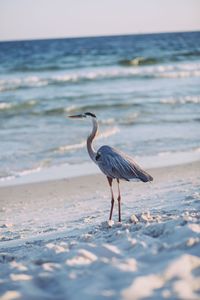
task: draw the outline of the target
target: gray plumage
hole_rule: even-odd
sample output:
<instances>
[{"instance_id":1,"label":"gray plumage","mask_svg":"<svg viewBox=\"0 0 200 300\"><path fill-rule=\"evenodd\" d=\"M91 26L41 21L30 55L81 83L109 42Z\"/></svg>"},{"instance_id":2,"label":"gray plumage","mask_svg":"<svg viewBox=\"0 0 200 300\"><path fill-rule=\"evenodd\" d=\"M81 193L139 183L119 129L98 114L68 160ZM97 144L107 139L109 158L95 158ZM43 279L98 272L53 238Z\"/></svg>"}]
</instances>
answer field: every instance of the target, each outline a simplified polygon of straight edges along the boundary
<instances>
[{"instance_id":1,"label":"gray plumage","mask_svg":"<svg viewBox=\"0 0 200 300\"><path fill-rule=\"evenodd\" d=\"M104 174L109 177L113 179L119 179L128 181L135 180L140 180L144 182L152 181L153 180L152 176L140 168L138 164L129 156L122 152L114 148L104 145L106 146L103 146L97 151L96 162L99 167Z\"/></svg>"},{"instance_id":2,"label":"gray plumage","mask_svg":"<svg viewBox=\"0 0 200 300\"><path fill-rule=\"evenodd\" d=\"M119 222L121 222L121 197L119 185L120 180L132 181L133 180L145 182L152 181L154 178L141 168L133 159L133 158L122 152L116 149L106 145L103 146L96 152L93 147L93 141L97 133L98 129L98 125L96 117L92 112L88 112L79 115L69 116L72 118L88 118L92 119L93 128L91 133L87 139L87 147L88 153L90 157L94 162L107 177L110 186L111 192L111 207L109 220L111 220L113 211L114 203L114 195L113 191L112 186L113 179L116 179L118 184L118 204Z\"/></svg>"}]
</instances>

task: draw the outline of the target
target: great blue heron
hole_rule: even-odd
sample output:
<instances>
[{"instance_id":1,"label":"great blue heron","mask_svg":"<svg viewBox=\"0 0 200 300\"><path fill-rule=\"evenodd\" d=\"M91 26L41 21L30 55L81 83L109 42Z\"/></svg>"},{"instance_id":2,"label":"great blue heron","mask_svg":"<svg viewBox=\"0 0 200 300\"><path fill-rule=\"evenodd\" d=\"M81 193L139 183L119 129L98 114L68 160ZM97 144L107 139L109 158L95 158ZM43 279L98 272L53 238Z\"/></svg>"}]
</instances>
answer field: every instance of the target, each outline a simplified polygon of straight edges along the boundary
<instances>
[{"instance_id":1,"label":"great blue heron","mask_svg":"<svg viewBox=\"0 0 200 300\"><path fill-rule=\"evenodd\" d=\"M113 191L112 186L113 179L116 179L118 184L118 219L121 223L121 197L119 183L120 180L125 180L127 181L136 180L144 182L148 182L153 180L153 177L143 170L140 167L131 157L120 151L112 147L105 145L99 148L97 152L94 149L92 143L97 133L98 129L98 125L96 115L90 112L87 112L82 114L70 116L68 117L73 118L89 118L92 120L93 128L91 133L87 139L87 149L90 157L94 163L98 165L101 171L106 175L111 191L111 206L109 219L111 222L114 204L114 195Z\"/></svg>"}]
</instances>

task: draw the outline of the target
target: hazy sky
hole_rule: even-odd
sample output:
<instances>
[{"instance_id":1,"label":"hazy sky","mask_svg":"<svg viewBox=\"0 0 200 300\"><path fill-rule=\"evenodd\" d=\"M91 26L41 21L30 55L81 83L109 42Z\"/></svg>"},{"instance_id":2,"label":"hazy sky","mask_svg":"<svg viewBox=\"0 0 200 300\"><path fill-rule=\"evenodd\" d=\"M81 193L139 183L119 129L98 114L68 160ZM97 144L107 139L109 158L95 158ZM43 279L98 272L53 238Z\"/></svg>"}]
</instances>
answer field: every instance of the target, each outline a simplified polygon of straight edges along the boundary
<instances>
[{"instance_id":1,"label":"hazy sky","mask_svg":"<svg viewBox=\"0 0 200 300\"><path fill-rule=\"evenodd\" d=\"M123 34L139 33L181 31L200 30L200 0L0 0L0 40L11 40L41 38L66 37L98 35Z\"/></svg>"}]
</instances>

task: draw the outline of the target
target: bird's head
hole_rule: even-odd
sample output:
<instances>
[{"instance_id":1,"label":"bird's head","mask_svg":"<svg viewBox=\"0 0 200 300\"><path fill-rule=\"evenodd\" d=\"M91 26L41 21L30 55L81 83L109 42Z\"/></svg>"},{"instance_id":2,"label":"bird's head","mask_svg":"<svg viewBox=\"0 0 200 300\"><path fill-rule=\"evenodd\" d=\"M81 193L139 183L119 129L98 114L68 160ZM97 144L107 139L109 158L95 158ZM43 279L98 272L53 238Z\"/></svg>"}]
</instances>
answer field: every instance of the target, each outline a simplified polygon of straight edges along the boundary
<instances>
[{"instance_id":1,"label":"bird's head","mask_svg":"<svg viewBox=\"0 0 200 300\"><path fill-rule=\"evenodd\" d=\"M96 115L90 112L86 112L81 114L68 116L70 118L75 118L79 119L88 118L96 118Z\"/></svg>"}]
</instances>

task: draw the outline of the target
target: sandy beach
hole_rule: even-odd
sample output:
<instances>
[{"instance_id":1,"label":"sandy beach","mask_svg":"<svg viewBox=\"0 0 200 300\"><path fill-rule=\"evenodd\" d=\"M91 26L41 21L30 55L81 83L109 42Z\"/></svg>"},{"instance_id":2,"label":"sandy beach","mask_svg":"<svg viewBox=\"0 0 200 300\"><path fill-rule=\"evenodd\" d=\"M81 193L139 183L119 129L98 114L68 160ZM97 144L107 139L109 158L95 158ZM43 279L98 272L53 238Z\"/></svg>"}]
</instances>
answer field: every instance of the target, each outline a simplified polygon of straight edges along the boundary
<instances>
[{"instance_id":1,"label":"sandy beach","mask_svg":"<svg viewBox=\"0 0 200 300\"><path fill-rule=\"evenodd\" d=\"M200 300L200 60L199 1L157 1L89 1L46 1L0 1L0 300ZM112 216L110 188L104 173L111 178L139 179L144 182L120 182L121 192L121 218L118 214L118 186L114 179L115 204ZM108 221L110 214L113 221Z\"/></svg>"},{"instance_id":2,"label":"sandy beach","mask_svg":"<svg viewBox=\"0 0 200 300\"><path fill-rule=\"evenodd\" d=\"M110 197L109 190L105 177L100 174L91 175L52 181L4 187L0 187L0 296L0 300L19 299L121 299L125 300L150 299L199 299L200 295L200 256L200 226L199 222L200 194L199 188L200 176L200 161L188 164L147 170L154 176L153 184L133 183L122 182L121 186L122 196L122 223L117 223L117 207L114 208L113 227L109 227L107 222L110 206Z\"/></svg>"}]
</instances>

